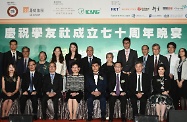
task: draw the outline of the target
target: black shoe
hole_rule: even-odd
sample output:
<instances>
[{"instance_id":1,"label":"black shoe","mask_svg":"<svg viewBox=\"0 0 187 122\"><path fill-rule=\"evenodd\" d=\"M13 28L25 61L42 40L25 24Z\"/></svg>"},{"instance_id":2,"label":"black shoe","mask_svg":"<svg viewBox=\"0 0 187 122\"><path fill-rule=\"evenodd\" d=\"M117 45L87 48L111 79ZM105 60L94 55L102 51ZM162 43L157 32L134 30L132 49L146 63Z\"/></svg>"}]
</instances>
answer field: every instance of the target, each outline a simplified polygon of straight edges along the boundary
<instances>
[{"instance_id":1,"label":"black shoe","mask_svg":"<svg viewBox=\"0 0 187 122\"><path fill-rule=\"evenodd\" d=\"M106 120L105 116L104 118L103 116L101 119L101 122L105 122Z\"/></svg>"},{"instance_id":2,"label":"black shoe","mask_svg":"<svg viewBox=\"0 0 187 122\"><path fill-rule=\"evenodd\" d=\"M87 117L89 118L85 121L87 122L91 122L92 118L93 117Z\"/></svg>"},{"instance_id":3,"label":"black shoe","mask_svg":"<svg viewBox=\"0 0 187 122\"><path fill-rule=\"evenodd\" d=\"M37 115L33 115L33 120L37 120Z\"/></svg>"},{"instance_id":4,"label":"black shoe","mask_svg":"<svg viewBox=\"0 0 187 122\"><path fill-rule=\"evenodd\" d=\"M122 119L122 122L126 122L126 120L124 119Z\"/></svg>"},{"instance_id":5,"label":"black shoe","mask_svg":"<svg viewBox=\"0 0 187 122\"><path fill-rule=\"evenodd\" d=\"M113 120L109 119L108 122L113 122Z\"/></svg>"},{"instance_id":6,"label":"black shoe","mask_svg":"<svg viewBox=\"0 0 187 122\"><path fill-rule=\"evenodd\" d=\"M57 116L52 119L54 120L58 120L58 117Z\"/></svg>"}]
</instances>

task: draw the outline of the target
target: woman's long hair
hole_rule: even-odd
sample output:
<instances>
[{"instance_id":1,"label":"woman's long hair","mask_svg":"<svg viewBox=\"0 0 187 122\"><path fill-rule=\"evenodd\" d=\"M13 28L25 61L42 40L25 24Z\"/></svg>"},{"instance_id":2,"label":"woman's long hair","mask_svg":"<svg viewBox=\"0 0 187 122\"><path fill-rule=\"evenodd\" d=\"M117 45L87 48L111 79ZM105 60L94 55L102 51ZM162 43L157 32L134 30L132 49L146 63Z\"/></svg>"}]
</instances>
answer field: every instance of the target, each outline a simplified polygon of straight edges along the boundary
<instances>
[{"instance_id":1,"label":"woman's long hair","mask_svg":"<svg viewBox=\"0 0 187 122\"><path fill-rule=\"evenodd\" d=\"M61 63L63 63L64 59L62 52L61 47L57 46L58 47L55 47L53 51L52 58L51 62L57 62L57 60L56 56L54 52L57 48L58 49L60 50L59 61Z\"/></svg>"},{"instance_id":2,"label":"woman's long hair","mask_svg":"<svg viewBox=\"0 0 187 122\"><path fill-rule=\"evenodd\" d=\"M76 58L78 54L78 45L74 42L72 42L73 43L70 43L68 56L69 54L70 58L72 54L71 49L71 45L74 45L76 47L75 56Z\"/></svg>"}]
</instances>

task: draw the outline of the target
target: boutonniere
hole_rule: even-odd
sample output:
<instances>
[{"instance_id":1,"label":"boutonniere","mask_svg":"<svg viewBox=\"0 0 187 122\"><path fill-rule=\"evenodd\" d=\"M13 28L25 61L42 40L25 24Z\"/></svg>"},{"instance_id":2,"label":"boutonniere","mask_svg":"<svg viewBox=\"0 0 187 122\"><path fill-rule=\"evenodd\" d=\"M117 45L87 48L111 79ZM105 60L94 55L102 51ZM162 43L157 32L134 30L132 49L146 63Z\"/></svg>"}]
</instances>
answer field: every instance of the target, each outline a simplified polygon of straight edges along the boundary
<instances>
[{"instance_id":1,"label":"boutonniere","mask_svg":"<svg viewBox=\"0 0 187 122\"><path fill-rule=\"evenodd\" d=\"M77 60L77 58L74 58L74 60Z\"/></svg>"},{"instance_id":2,"label":"boutonniere","mask_svg":"<svg viewBox=\"0 0 187 122\"><path fill-rule=\"evenodd\" d=\"M18 59L20 59L22 58L18 56Z\"/></svg>"},{"instance_id":3,"label":"boutonniere","mask_svg":"<svg viewBox=\"0 0 187 122\"><path fill-rule=\"evenodd\" d=\"M105 79L101 76L99 76L99 80L103 80Z\"/></svg>"},{"instance_id":4,"label":"boutonniere","mask_svg":"<svg viewBox=\"0 0 187 122\"><path fill-rule=\"evenodd\" d=\"M125 80L121 80L121 83L125 83Z\"/></svg>"},{"instance_id":5,"label":"boutonniere","mask_svg":"<svg viewBox=\"0 0 187 122\"><path fill-rule=\"evenodd\" d=\"M160 61L160 64L162 64L164 63Z\"/></svg>"}]
</instances>

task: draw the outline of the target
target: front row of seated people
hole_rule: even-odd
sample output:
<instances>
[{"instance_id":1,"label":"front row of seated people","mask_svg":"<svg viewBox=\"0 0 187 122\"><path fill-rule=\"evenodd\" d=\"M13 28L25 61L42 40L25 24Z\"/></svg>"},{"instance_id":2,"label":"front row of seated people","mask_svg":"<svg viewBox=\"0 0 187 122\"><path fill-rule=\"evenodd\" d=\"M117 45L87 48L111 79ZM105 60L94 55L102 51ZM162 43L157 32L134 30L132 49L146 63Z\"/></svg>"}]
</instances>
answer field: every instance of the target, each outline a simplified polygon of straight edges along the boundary
<instances>
[{"instance_id":1,"label":"front row of seated people","mask_svg":"<svg viewBox=\"0 0 187 122\"><path fill-rule=\"evenodd\" d=\"M147 99L149 99L152 105L155 105L157 115L159 116L159 120L163 121L163 117L167 106L172 107L172 100L169 96L170 86L170 78L167 76L165 76L165 66L162 64L158 66L158 75L153 77L152 84L153 92L151 97L151 81L148 75L142 72L143 66L142 62L138 61L136 62L135 67L136 72L128 76L122 72L122 64L119 62L114 63L114 72L110 74L109 78L106 78L105 74L100 71L100 63L96 61L92 61L92 73L85 77L85 88L87 91L87 99L88 117L87 121L91 121L93 114L93 101L96 99L100 100L101 116L101 121L105 121L106 115L106 96L109 96L108 102L109 104L109 121L112 122L113 121L114 109L116 99L119 99L121 103L121 116L122 122L126 122L126 107L127 99L130 98L132 104L133 112L133 117L138 114L137 100L141 101L140 102L140 114L145 115L146 105ZM37 115L38 98L40 98L42 102L42 110L43 118L45 121L46 117L47 100L52 99L54 106L54 119L58 120L58 101L62 96L63 80L60 74L55 73L56 69L56 64L52 62L49 65L49 73L43 77L40 73L36 71L36 63L34 60L30 60L28 64L29 72L24 74L21 83L21 90L20 105L21 113L24 114L26 102L29 98L32 102L33 114L34 119L37 119ZM10 109L14 100L18 98L19 96L20 77L16 75L15 65L10 64L7 70L7 74L2 79L2 92L3 94L2 117L7 117ZM69 114L69 120L76 120L76 115L78 104L83 98L83 91L77 90L79 91L69 90L67 88L67 92L66 99L68 104ZM72 72L72 76L78 77L83 75L79 75L80 67L76 62L71 65Z\"/></svg>"}]
</instances>

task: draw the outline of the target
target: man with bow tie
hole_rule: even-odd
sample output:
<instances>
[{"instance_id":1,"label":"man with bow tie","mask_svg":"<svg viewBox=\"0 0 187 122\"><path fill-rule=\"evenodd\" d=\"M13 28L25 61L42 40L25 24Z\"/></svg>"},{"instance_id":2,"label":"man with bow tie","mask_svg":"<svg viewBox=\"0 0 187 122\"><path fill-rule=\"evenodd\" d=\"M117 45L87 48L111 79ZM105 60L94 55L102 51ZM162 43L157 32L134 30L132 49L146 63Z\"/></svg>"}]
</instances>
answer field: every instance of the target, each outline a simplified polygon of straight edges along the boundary
<instances>
[{"instance_id":1,"label":"man with bow tie","mask_svg":"<svg viewBox=\"0 0 187 122\"><path fill-rule=\"evenodd\" d=\"M127 89L128 75L126 75L123 73L122 72L123 66L122 68L122 64L121 62L117 62L114 64L114 68L115 72L113 73L111 73L111 77L110 77L108 82L109 86L108 85L110 95L109 100L109 112L110 110L109 117L109 122L113 122L114 108L116 100L119 99L121 103L121 114L122 122L125 122L126 109L127 97Z\"/></svg>"},{"instance_id":2,"label":"man with bow tie","mask_svg":"<svg viewBox=\"0 0 187 122\"><path fill-rule=\"evenodd\" d=\"M86 84L86 88L88 91L87 101L88 113L88 117L87 121L91 121L92 120L93 110L93 102L95 99L99 99L100 100L101 116L101 121L105 121L106 111L106 86L107 88L106 78L100 71L99 73L100 63L101 62L93 61L92 64L92 71L93 71L89 76L88 74Z\"/></svg>"}]
</instances>

